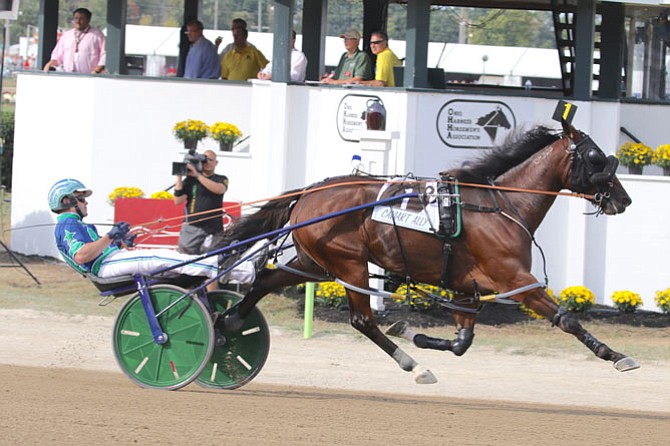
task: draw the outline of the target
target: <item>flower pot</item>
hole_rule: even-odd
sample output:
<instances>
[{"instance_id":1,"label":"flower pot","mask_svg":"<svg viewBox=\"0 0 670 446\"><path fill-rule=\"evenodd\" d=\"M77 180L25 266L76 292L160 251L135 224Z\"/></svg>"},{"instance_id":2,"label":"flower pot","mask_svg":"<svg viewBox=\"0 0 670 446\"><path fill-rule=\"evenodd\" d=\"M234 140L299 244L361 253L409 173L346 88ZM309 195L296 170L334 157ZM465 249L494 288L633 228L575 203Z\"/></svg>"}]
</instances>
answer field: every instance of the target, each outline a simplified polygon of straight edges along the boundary
<instances>
[{"instance_id":1,"label":"flower pot","mask_svg":"<svg viewBox=\"0 0 670 446\"><path fill-rule=\"evenodd\" d=\"M227 142L219 141L220 149L220 151L224 151L228 152L232 151L232 150L234 143L235 142Z\"/></svg>"},{"instance_id":2,"label":"flower pot","mask_svg":"<svg viewBox=\"0 0 670 446\"><path fill-rule=\"evenodd\" d=\"M662 168L663 172L663 175L666 176L670 176L670 166L666 167L664 167Z\"/></svg>"},{"instance_id":3,"label":"flower pot","mask_svg":"<svg viewBox=\"0 0 670 446\"><path fill-rule=\"evenodd\" d=\"M639 165L630 165L632 166L628 166L628 172L629 174L640 175L643 173L643 166Z\"/></svg>"},{"instance_id":4,"label":"flower pot","mask_svg":"<svg viewBox=\"0 0 670 446\"><path fill-rule=\"evenodd\" d=\"M185 139L184 141L183 139L185 149L189 150L193 149L194 150L197 148L198 140L192 139Z\"/></svg>"}]
</instances>

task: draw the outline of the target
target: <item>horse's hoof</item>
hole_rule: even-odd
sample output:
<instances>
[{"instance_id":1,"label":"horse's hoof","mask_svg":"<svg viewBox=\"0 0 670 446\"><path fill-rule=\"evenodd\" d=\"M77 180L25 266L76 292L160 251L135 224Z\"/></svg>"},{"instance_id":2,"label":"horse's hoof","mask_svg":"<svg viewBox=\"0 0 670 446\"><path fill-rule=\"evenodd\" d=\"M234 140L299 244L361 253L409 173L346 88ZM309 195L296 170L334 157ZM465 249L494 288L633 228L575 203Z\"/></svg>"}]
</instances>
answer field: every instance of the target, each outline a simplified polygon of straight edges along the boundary
<instances>
[{"instance_id":1,"label":"horse's hoof","mask_svg":"<svg viewBox=\"0 0 670 446\"><path fill-rule=\"evenodd\" d=\"M617 371L623 372L638 369L640 366L638 362L634 359L629 357L625 357L613 363Z\"/></svg>"},{"instance_id":2,"label":"horse's hoof","mask_svg":"<svg viewBox=\"0 0 670 446\"><path fill-rule=\"evenodd\" d=\"M409 323L406 321L398 321L391 325L385 332L386 335L400 337L408 327Z\"/></svg>"},{"instance_id":3,"label":"horse's hoof","mask_svg":"<svg viewBox=\"0 0 670 446\"><path fill-rule=\"evenodd\" d=\"M436 378L431 371L420 366L416 366L413 370L415 382L418 384L433 384L438 382Z\"/></svg>"},{"instance_id":4,"label":"horse's hoof","mask_svg":"<svg viewBox=\"0 0 670 446\"><path fill-rule=\"evenodd\" d=\"M238 313L237 312L230 314L225 314L217 319L216 326L221 329L225 332L234 332L240 330L244 324L244 319L240 318Z\"/></svg>"}]
</instances>

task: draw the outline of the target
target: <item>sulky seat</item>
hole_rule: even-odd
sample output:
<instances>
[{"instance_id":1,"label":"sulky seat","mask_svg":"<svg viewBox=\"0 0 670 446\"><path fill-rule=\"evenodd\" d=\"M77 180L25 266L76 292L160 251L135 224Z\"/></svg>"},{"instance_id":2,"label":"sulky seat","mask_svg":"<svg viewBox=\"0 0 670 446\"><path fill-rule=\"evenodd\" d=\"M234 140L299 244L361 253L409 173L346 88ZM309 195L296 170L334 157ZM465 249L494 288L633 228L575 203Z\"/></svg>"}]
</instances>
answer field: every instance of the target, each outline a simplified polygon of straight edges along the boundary
<instances>
[{"instance_id":1,"label":"sulky seat","mask_svg":"<svg viewBox=\"0 0 670 446\"><path fill-rule=\"evenodd\" d=\"M99 290L101 294L112 294L117 297L131 294L137 291L135 280L133 275L126 275L107 278L102 278L86 272L84 276ZM146 277L148 285L165 284L174 285L183 288L191 288L203 282L207 278L203 276L178 275L171 277ZM112 293L109 291L115 291Z\"/></svg>"}]
</instances>

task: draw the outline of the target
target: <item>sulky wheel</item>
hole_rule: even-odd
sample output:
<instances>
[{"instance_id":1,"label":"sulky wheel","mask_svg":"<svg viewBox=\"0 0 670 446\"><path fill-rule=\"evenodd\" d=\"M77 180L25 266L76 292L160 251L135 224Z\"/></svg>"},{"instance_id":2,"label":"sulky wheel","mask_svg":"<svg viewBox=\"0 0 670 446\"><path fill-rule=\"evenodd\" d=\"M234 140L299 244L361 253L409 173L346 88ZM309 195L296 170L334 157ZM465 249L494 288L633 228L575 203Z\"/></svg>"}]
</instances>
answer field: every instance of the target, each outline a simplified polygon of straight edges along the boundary
<instances>
[{"instance_id":1,"label":"sulky wheel","mask_svg":"<svg viewBox=\"0 0 670 446\"><path fill-rule=\"evenodd\" d=\"M244 325L238 331L228 332L222 332L217 329L215 331L215 348L207 365L195 383L204 387L231 390L247 384L260 372L268 356L270 343L269 328L260 310L254 308L244 321ZM234 292L221 290L208 293L208 297L214 311L222 313L243 297L239 294Z\"/></svg>"},{"instance_id":2,"label":"sulky wheel","mask_svg":"<svg viewBox=\"0 0 670 446\"><path fill-rule=\"evenodd\" d=\"M141 387L171 390L179 389L196 379L208 362L214 346L214 332L209 312L199 299L190 297L180 298L186 293L183 289L169 285L157 285L149 289L158 322L168 339L165 344L158 344L154 341L143 305L139 294L133 295L120 310L116 320L113 332L113 347L116 359L123 372L133 381ZM160 314L167 307L173 304L170 309Z\"/></svg>"}]
</instances>

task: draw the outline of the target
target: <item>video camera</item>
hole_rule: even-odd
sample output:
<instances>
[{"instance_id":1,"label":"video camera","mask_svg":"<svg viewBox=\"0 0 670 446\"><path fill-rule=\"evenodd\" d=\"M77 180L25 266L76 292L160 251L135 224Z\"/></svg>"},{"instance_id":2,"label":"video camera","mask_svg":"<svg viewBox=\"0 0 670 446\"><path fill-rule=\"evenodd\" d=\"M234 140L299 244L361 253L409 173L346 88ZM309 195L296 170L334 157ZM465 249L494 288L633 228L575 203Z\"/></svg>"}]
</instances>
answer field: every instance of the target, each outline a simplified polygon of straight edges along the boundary
<instances>
[{"instance_id":1,"label":"video camera","mask_svg":"<svg viewBox=\"0 0 670 446\"><path fill-rule=\"evenodd\" d=\"M187 164L192 164L196 168L197 172L202 172L202 163L207 161L207 156L203 154L199 154L195 152L195 148L191 148L185 156L183 162L172 162L172 175L176 175L185 176L188 172L187 168Z\"/></svg>"}]
</instances>

